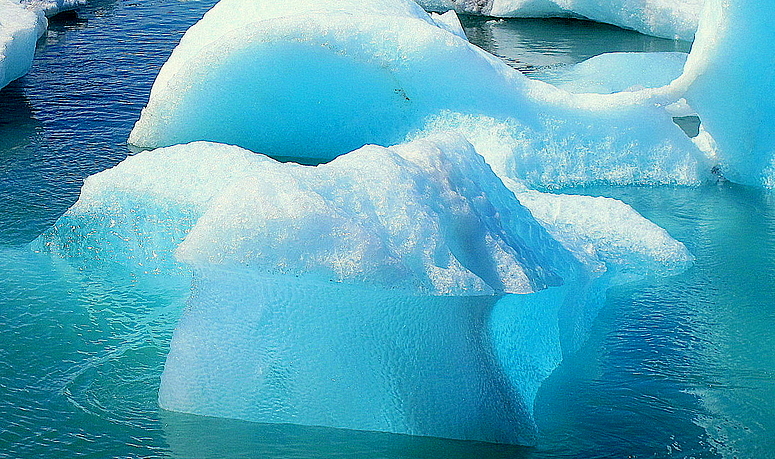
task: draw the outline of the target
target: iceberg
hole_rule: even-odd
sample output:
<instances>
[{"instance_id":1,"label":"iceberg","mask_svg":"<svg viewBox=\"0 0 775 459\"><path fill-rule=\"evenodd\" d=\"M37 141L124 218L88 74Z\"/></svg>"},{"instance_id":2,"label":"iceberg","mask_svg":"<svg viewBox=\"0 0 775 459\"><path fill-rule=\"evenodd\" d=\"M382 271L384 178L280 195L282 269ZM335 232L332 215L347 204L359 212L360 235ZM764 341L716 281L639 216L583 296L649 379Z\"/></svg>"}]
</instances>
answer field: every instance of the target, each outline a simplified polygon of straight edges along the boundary
<instances>
[{"instance_id":1,"label":"iceberg","mask_svg":"<svg viewBox=\"0 0 775 459\"><path fill-rule=\"evenodd\" d=\"M37 40L45 34L48 26L47 18L64 11L71 10L85 4L87 0L24 0L20 4L19 0L0 0L0 89L17 79L25 75L30 69L35 52Z\"/></svg>"},{"instance_id":2,"label":"iceberg","mask_svg":"<svg viewBox=\"0 0 775 459\"><path fill-rule=\"evenodd\" d=\"M141 272L191 272L194 280L188 306L174 333L159 392L160 405L167 410L264 422L300 424L529 445L535 441L534 398L541 383L578 343L602 302L604 288L622 275L664 275L692 263L684 246L620 202L603 198L557 197L526 190L514 181L509 190L464 137L449 132L387 148L369 145L316 167L278 162L235 146L198 142L142 152L86 180L78 201L32 248L91 263L118 263ZM607 224L621 229L608 233L603 229Z\"/></svg>"},{"instance_id":3,"label":"iceberg","mask_svg":"<svg viewBox=\"0 0 775 459\"><path fill-rule=\"evenodd\" d=\"M441 26L411 2L390 2L384 17L371 14L380 7L376 0L348 9L336 2L308 5L304 2L292 12L270 3L224 0L187 32L156 79L148 102L128 141L145 149L203 140L232 144L275 157L322 162L367 144L394 145L439 129L465 129L457 120L464 120L485 135L490 123L500 123L513 133L501 143L510 146L507 151L493 143L471 142L490 161L500 154L521 165L497 171L532 186L549 188L593 182L697 184L707 180L712 165L662 108L678 98L658 90L611 94L573 94L540 81L530 79Z\"/></svg>"},{"instance_id":4,"label":"iceberg","mask_svg":"<svg viewBox=\"0 0 775 459\"><path fill-rule=\"evenodd\" d=\"M42 12L37 10L28 8L14 0L0 0L0 88L5 87L8 83L21 77L26 74L31 66L37 40L45 31L47 22Z\"/></svg>"}]
</instances>

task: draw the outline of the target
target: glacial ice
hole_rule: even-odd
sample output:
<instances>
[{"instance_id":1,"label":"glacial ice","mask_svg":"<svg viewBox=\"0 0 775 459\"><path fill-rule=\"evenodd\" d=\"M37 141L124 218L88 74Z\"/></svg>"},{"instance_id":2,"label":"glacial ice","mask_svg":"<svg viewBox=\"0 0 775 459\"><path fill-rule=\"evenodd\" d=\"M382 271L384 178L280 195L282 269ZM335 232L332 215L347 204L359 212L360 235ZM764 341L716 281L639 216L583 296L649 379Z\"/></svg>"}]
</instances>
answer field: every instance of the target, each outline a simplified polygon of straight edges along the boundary
<instances>
[{"instance_id":1,"label":"glacial ice","mask_svg":"<svg viewBox=\"0 0 775 459\"><path fill-rule=\"evenodd\" d=\"M682 244L671 237L666 231L642 216L627 204L613 198L544 193L532 190L522 190L511 186L518 199L553 237L559 241L593 272L615 272L616 276L612 281L616 283L630 281L650 275L670 276L683 272L691 265L693 258Z\"/></svg>"},{"instance_id":2,"label":"glacial ice","mask_svg":"<svg viewBox=\"0 0 775 459\"><path fill-rule=\"evenodd\" d=\"M78 201L33 247L75 260L122 264L134 269L168 273L181 263L193 270L194 282L189 304L175 332L159 392L160 406L170 410L267 422L282 422L522 444L534 441L533 402L539 386L566 354L576 348L601 303L604 287L624 275L669 274L692 262L685 248L623 203L605 198L561 197L532 192L509 180L515 196L462 136L450 132L388 148L369 145L317 167L278 162L235 146L200 142L143 152L86 180Z\"/></svg>"},{"instance_id":3,"label":"glacial ice","mask_svg":"<svg viewBox=\"0 0 775 459\"><path fill-rule=\"evenodd\" d=\"M499 60L435 24L429 15L403 2L392 1L386 16L371 15L379 1L366 2L363 11L317 3L316 10L330 13L305 13L305 3L296 11L278 12L270 2L246 2L230 0L222 2L186 33L155 81L149 101L130 136L130 143L147 149L200 140L233 144L276 157L327 160L369 143L391 145L424 135L436 128L457 129L456 120L463 119L481 132L495 122L514 132L503 144L472 142L489 161L504 154L515 166L498 171L513 179L526 180L531 186L558 187L592 182L697 184L707 179L708 161L662 108L678 97L646 91L611 94L572 94L545 83L528 79Z\"/></svg>"},{"instance_id":4,"label":"glacial ice","mask_svg":"<svg viewBox=\"0 0 775 459\"><path fill-rule=\"evenodd\" d=\"M44 32L47 25L46 19L41 11L25 7L16 0L0 0L0 88L5 87L8 83L25 75L31 66L37 40Z\"/></svg>"},{"instance_id":5,"label":"glacial ice","mask_svg":"<svg viewBox=\"0 0 775 459\"><path fill-rule=\"evenodd\" d=\"M622 202L607 198L549 194L532 189L594 183L698 183L706 179L711 163L670 119L681 97L702 72L691 56L683 75L671 83L683 64L679 56L606 56L573 68L579 94L529 79L465 41L456 13L429 16L412 2L375 0L285 3L263 1L223 0L186 33L155 81L149 102L129 139L138 146L165 148L142 152L85 181L79 200L32 247L85 263L121 264L139 272L193 275L189 304L175 330L159 393L159 404L168 410L265 422L290 423L530 445L535 439L534 404L539 387L568 353L577 349L603 301L607 286L649 275L671 275L685 270L693 260L684 246ZM672 74L608 77L593 95L585 68L634 69L637 59L651 59ZM332 161L314 167L280 162L244 148L274 156Z\"/></svg>"},{"instance_id":6,"label":"glacial ice","mask_svg":"<svg viewBox=\"0 0 775 459\"><path fill-rule=\"evenodd\" d=\"M775 34L768 19L773 3L763 0L730 2L714 1L709 3L700 25L694 50L687 63L685 80L691 82L685 99L698 113L704 128L712 137L721 171L727 179L739 183L775 189L775 103L771 96L775 87L775 57L770 50Z\"/></svg>"},{"instance_id":7,"label":"glacial ice","mask_svg":"<svg viewBox=\"0 0 775 459\"><path fill-rule=\"evenodd\" d=\"M19 0L0 0L0 90L9 83L25 75L31 67L37 40L45 34L48 23L47 18L61 12L74 9L86 3L86 0L23 0L20 4Z\"/></svg>"},{"instance_id":8,"label":"glacial ice","mask_svg":"<svg viewBox=\"0 0 775 459\"><path fill-rule=\"evenodd\" d=\"M422 6L433 11L443 11L454 9L461 13L478 14L496 17L559 17L576 16L635 30L645 34L668 38L675 38L691 41L697 28L699 16L703 6L703 0L609 0L605 1L593 0L418 0Z\"/></svg>"}]
</instances>

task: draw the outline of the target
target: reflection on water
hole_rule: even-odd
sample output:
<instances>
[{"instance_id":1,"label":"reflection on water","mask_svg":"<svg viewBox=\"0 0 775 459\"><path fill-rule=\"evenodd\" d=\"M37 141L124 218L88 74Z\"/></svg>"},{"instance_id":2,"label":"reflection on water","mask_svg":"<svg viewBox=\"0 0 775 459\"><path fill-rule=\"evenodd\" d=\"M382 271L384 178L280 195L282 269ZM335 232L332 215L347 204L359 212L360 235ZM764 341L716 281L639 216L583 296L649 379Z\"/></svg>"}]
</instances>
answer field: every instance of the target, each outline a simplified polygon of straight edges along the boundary
<instances>
[{"instance_id":1,"label":"reflection on water","mask_svg":"<svg viewBox=\"0 0 775 459\"><path fill-rule=\"evenodd\" d=\"M370 458L465 459L475 457L483 457L497 459L518 459L531 457L532 448L450 440L383 433L290 425L266 424L190 415L164 411L161 415L165 436L170 448L170 457L177 459L215 459L245 457L278 458L307 458L311 459Z\"/></svg>"},{"instance_id":2,"label":"reflection on water","mask_svg":"<svg viewBox=\"0 0 775 459\"><path fill-rule=\"evenodd\" d=\"M12 185L10 177L19 177L18 184L39 179L36 169L29 166L36 161L34 146L42 129L41 123L35 118L32 107L20 82L14 82L0 90L0 200L3 204L0 213L0 242L7 240L24 239L26 234L34 233L43 229L36 226L29 217L45 210L40 208L42 197L34 193L30 194L30 190Z\"/></svg>"},{"instance_id":3,"label":"reflection on water","mask_svg":"<svg viewBox=\"0 0 775 459\"><path fill-rule=\"evenodd\" d=\"M496 19L473 16L461 15L460 18L467 36L472 43L501 58L511 66L529 75L534 72L549 67L574 64L603 53L612 52L653 52L670 51L689 52L691 44L687 42L653 37L609 25L583 20L565 18L533 19L512 18L508 19Z\"/></svg>"},{"instance_id":4,"label":"reflection on water","mask_svg":"<svg viewBox=\"0 0 775 459\"><path fill-rule=\"evenodd\" d=\"M567 360L540 391L538 418L546 448L564 451L568 440L587 457L625 457L639 450L663 451L658 457L725 457L758 458L773 457L771 438L775 438L775 291L775 196L768 192L727 183L695 189L667 188L608 188L576 190L586 194L611 196L624 200L685 243L696 258L696 266L680 276L618 288L610 293L607 307L599 318L591 339L580 353ZM610 456L597 453L603 443ZM561 390L571 384L573 393Z\"/></svg>"}]
</instances>

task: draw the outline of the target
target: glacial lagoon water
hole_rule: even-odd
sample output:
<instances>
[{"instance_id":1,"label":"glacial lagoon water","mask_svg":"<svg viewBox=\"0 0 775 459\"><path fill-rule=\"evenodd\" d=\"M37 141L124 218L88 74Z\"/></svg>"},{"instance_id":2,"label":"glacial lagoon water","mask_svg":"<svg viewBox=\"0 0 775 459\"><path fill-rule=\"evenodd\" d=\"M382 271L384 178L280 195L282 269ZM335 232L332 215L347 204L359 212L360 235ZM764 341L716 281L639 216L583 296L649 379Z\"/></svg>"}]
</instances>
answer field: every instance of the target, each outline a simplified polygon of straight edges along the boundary
<instances>
[{"instance_id":1,"label":"glacial lagoon water","mask_svg":"<svg viewBox=\"0 0 775 459\"><path fill-rule=\"evenodd\" d=\"M53 21L48 39L41 44L31 73L0 92L0 457L170 457L189 458L244 457L547 458L630 457L763 458L775 456L775 194L726 183L695 188L606 187L569 190L577 193L612 196L628 203L684 243L696 257L696 265L680 276L618 287L611 292L583 347L561 365L537 393L536 416L540 432L537 447L513 447L365 432L251 423L160 411L155 397L172 332L190 288L188 276L142 276L115 267L74 265L29 251L25 245L56 220L77 198L83 178L114 165L129 154L124 141L146 100L154 77L181 34L211 6L213 2L150 0L141 2L97 1L76 15ZM465 27L474 42L525 68L576 62L602 51L686 50L686 43L652 40L634 33L570 21L488 21L469 19ZM546 37L560 37L559 26L567 36L590 36L589 43L568 48L555 44L535 59L521 50L545 45ZM509 45L520 30L532 30L532 38Z\"/></svg>"}]
</instances>

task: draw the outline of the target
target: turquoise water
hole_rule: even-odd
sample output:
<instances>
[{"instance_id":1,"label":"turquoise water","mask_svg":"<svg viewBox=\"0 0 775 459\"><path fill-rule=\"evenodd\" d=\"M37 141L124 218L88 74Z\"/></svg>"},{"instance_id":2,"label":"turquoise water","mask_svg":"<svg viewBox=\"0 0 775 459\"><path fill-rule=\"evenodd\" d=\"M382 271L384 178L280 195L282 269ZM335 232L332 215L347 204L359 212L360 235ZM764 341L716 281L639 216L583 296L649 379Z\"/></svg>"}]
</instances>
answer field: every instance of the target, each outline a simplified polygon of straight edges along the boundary
<instances>
[{"instance_id":1,"label":"turquoise water","mask_svg":"<svg viewBox=\"0 0 775 459\"><path fill-rule=\"evenodd\" d=\"M620 287L612 291L582 350L567 359L540 389L536 406L540 435L537 447L512 447L385 434L292 426L267 425L162 412L155 399L173 328L184 307L190 281L187 276L136 276L113 266L76 266L28 251L26 246L76 200L83 178L120 162L128 153L124 141L147 98L153 78L183 31L207 10L212 3L158 0L143 2L97 2L75 17L56 21L29 75L0 93L0 457L283 457L463 458L712 457L775 458L775 197L769 193L725 183L697 188L595 188L570 191L621 198L685 243L697 259L695 266L680 276ZM593 42L609 41L623 32L602 27ZM580 60L591 45L558 58ZM499 42L500 55L519 52Z\"/></svg>"}]
</instances>

